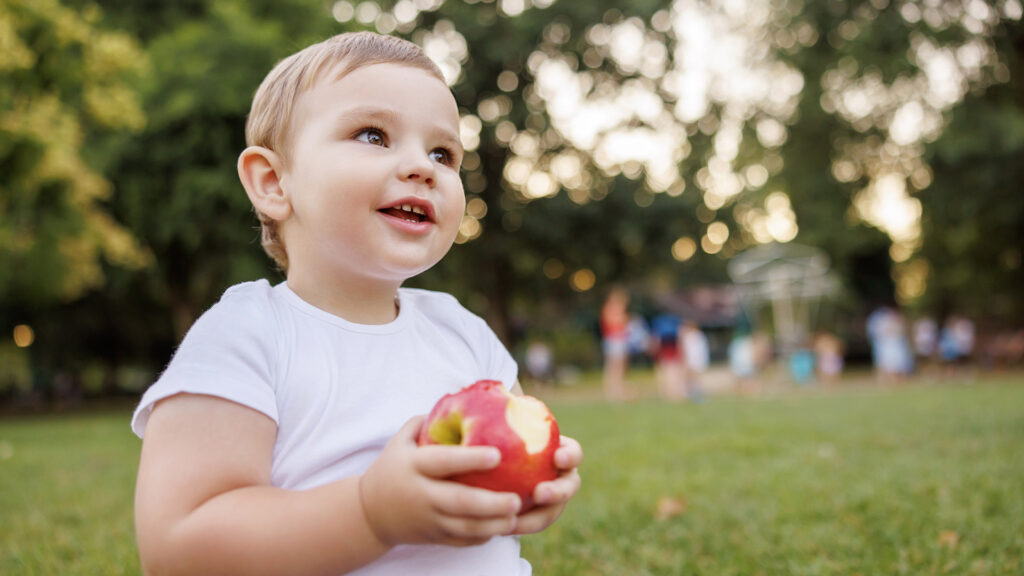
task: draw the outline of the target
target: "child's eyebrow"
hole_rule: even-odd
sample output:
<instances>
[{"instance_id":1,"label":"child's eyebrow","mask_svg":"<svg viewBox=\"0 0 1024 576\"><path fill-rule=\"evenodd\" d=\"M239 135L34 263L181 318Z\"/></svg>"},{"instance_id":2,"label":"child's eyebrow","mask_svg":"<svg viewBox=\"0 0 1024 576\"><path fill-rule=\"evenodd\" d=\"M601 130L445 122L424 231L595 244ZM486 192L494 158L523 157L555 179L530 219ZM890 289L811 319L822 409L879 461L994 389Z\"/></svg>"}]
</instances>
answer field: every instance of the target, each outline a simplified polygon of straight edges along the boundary
<instances>
[{"instance_id":1,"label":"child's eyebrow","mask_svg":"<svg viewBox=\"0 0 1024 576\"><path fill-rule=\"evenodd\" d=\"M345 110L340 116L341 121L364 120L374 120L381 123L392 123L400 121L400 117L396 110L384 107L368 105L355 107ZM432 124L430 133L443 144L461 153L463 150L463 146L457 133L439 124Z\"/></svg>"},{"instance_id":2,"label":"child's eyebrow","mask_svg":"<svg viewBox=\"0 0 1024 576\"><path fill-rule=\"evenodd\" d=\"M348 120L357 119L371 119L381 121L396 121L399 115L393 110L377 106L358 106L346 110L340 115L342 119Z\"/></svg>"}]
</instances>

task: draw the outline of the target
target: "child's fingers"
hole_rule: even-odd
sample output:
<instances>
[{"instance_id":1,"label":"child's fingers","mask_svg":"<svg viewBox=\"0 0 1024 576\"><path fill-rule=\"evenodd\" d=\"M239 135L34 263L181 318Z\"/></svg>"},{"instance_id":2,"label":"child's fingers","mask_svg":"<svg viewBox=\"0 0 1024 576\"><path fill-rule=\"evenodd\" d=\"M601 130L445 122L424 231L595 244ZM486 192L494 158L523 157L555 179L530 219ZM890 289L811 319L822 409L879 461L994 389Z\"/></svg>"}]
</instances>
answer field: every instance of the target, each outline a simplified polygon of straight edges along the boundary
<instances>
[{"instance_id":1,"label":"child's fingers","mask_svg":"<svg viewBox=\"0 0 1024 576\"><path fill-rule=\"evenodd\" d=\"M411 443L415 444L421 428L425 419L424 415L419 415L411 418L400 428L393 438L394 441L398 441L404 443Z\"/></svg>"},{"instance_id":2,"label":"child's fingers","mask_svg":"<svg viewBox=\"0 0 1024 576\"><path fill-rule=\"evenodd\" d=\"M416 440L420 435L420 430L423 426L423 421L426 420L426 416L421 415L419 416L414 416L408 420L402 425L388 443L390 445L398 445L416 448Z\"/></svg>"},{"instance_id":3,"label":"child's fingers","mask_svg":"<svg viewBox=\"0 0 1024 576\"><path fill-rule=\"evenodd\" d=\"M575 439L565 436L561 436L560 446L556 451L554 456L555 464L560 469L566 470L578 467L582 463L583 457L583 453L581 445Z\"/></svg>"},{"instance_id":4,"label":"child's fingers","mask_svg":"<svg viewBox=\"0 0 1024 576\"><path fill-rule=\"evenodd\" d=\"M430 498L436 510L447 516L473 518L494 518L515 516L521 508L521 502L519 496L513 493L492 491L463 485L455 482L441 482L431 486Z\"/></svg>"},{"instance_id":5,"label":"child's fingers","mask_svg":"<svg viewBox=\"0 0 1024 576\"><path fill-rule=\"evenodd\" d=\"M514 530L514 534L531 534L540 532L552 524L559 517L565 506L564 504L545 506L539 506L517 517L517 521Z\"/></svg>"},{"instance_id":6,"label":"child's fingers","mask_svg":"<svg viewBox=\"0 0 1024 576\"><path fill-rule=\"evenodd\" d=\"M479 446L452 446L432 445L418 448L414 456L414 465L417 471L426 476L434 478L445 478L453 475L467 472L491 469L498 465L501 457L500 453L496 448Z\"/></svg>"},{"instance_id":7,"label":"child's fingers","mask_svg":"<svg viewBox=\"0 0 1024 576\"><path fill-rule=\"evenodd\" d=\"M441 529L452 539L457 541L462 540L475 541L486 540L494 536L512 533L516 528L518 520L515 515L505 517L484 519L459 517L444 517L440 522Z\"/></svg>"},{"instance_id":8,"label":"child's fingers","mask_svg":"<svg viewBox=\"0 0 1024 576\"><path fill-rule=\"evenodd\" d=\"M534 494L534 501L539 505L563 504L572 498L577 492L581 483L579 474L575 469L570 472L565 474L554 480L540 483L535 487Z\"/></svg>"},{"instance_id":9,"label":"child's fingers","mask_svg":"<svg viewBox=\"0 0 1024 576\"><path fill-rule=\"evenodd\" d=\"M534 493L534 499L537 507L519 516L515 530L516 534L529 534L542 531L554 522L561 514L567 503L578 491L580 484L580 478L578 472L574 469L555 480L538 484Z\"/></svg>"}]
</instances>

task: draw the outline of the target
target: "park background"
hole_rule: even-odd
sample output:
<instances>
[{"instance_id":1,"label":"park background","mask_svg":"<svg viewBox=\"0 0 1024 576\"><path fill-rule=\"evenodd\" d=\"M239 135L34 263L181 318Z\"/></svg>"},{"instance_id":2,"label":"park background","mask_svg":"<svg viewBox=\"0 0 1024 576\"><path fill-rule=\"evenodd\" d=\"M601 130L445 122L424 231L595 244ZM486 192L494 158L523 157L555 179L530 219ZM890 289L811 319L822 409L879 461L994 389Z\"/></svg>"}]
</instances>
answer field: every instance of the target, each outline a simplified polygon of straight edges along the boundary
<instances>
[{"instance_id":1,"label":"park background","mask_svg":"<svg viewBox=\"0 0 1024 576\"><path fill-rule=\"evenodd\" d=\"M1024 571L1024 377L1012 348L995 345L1024 327L1024 27L1020 0L691 0L630 2L547 0L252 1L0 0L0 574L138 573L131 524L131 492L139 442L126 427L132 403L160 371L189 325L231 284L257 278L282 279L259 247L258 225L234 172L251 95L275 61L310 43L346 30L372 29L411 38L441 65L461 108L467 210L454 251L411 285L449 291L487 320L520 360L532 341L550 344L562 381L526 389L550 401L566 431L584 441L584 489L561 523L523 543L540 574L1018 574ZM836 385L793 384L781 368L767 372L763 393L747 398L725 385L704 404L665 405L652 396L647 367L633 366L640 399L624 406L608 406L600 399L598 309L610 286L627 285L635 314L648 317L667 307L703 318L721 374L727 338L743 322L771 332L776 318L736 296L728 263L758 246L809 246L827 256L832 293L815 301L807 329L832 331L844 341L848 371ZM872 378L865 318L879 305L898 306L909 318L966 316L976 324L977 344L968 364L951 371L927 363L898 385L881 386Z\"/></svg>"}]
</instances>

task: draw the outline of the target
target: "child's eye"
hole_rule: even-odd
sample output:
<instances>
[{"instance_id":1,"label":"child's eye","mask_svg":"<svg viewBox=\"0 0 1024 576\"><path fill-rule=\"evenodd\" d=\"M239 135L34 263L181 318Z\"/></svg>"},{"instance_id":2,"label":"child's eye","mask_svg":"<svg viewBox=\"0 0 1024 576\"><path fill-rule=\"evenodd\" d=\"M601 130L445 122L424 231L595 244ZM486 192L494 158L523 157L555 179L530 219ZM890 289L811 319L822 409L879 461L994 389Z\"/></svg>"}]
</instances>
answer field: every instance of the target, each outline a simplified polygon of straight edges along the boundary
<instances>
[{"instance_id":1,"label":"child's eye","mask_svg":"<svg viewBox=\"0 0 1024 576\"><path fill-rule=\"evenodd\" d=\"M361 130L355 135L355 139L359 141L378 146L386 146L386 139L382 131L374 128L366 128Z\"/></svg>"},{"instance_id":2,"label":"child's eye","mask_svg":"<svg viewBox=\"0 0 1024 576\"><path fill-rule=\"evenodd\" d=\"M439 163L450 166L454 163L454 155L448 150L444 148L439 148L430 152L430 158Z\"/></svg>"}]
</instances>

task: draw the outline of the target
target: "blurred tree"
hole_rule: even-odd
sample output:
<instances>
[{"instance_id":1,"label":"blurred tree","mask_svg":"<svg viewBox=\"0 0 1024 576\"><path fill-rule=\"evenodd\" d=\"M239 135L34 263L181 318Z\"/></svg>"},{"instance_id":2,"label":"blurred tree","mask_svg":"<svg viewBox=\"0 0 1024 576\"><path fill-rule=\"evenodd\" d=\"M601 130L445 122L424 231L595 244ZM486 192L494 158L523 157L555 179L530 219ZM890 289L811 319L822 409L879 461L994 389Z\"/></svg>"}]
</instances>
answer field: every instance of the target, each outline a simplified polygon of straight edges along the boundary
<instances>
[{"instance_id":1,"label":"blurred tree","mask_svg":"<svg viewBox=\"0 0 1024 576\"><path fill-rule=\"evenodd\" d=\"M1023 108L1021 4L1017 0L987 3L950 1L927 3L866 1L809 3L792 28L798 32L803 22L822 33L822 41L787 56L807 78L798 122L791 126L784 173L801 225L801 240L827 248L864 304L894 301L940 317L954 310L1016 323L1024 321L1019 289L1022 274L1018 263L1024 223L1024 205L1011 191L1019 188L1022 176L1013 159L1021 157ZM869 224L886 234L852 233L849 227L805 226L813 221Z\"/></svg>"},{"instance_id":2,"label":"blurred tree","mask_svg":"<svg viewBox=\"0 0 1024 576\"><path fill-rule=\"evenodd\" d=\"M256 87L277 61L297 49L339 30L320 1L304 0L254 2L226 0L186 3L136 3L111 0L109 8L117 7L119 20L140 27L153 68L142 91L150 120L146 130L136 138L133 145L110 170L118 185L114 211L148 247L160 255L158 263L144 274L124 279L110 296L116 300L133 299L141 311L165 310L175 338L180 338L195 319L229 284L276 274L259 245L258 225L233 167L244 146L244 124Z\"/></svg>"},{"instance_id":3,"label":"blurred tree","mask_svg":"<svg viewBox=\"0 0 1024 576\"><path fill-rule=\"evenodd\" d=\"M635 2L524 0L241 1L0 0L0 37L6 58L0 65L0 164L12 175L0 203L0 293L46 298L83 296L38 317L38 341L60 365L86 354L115 364L132 358L159 365L196 316L230 284L259 277L279 278L259 246L257 224L233 170L252 93L278 58L342 30L368 28L412 38L445 70L461 110L468 209L452 254L412 284L452 291L511 344L534 325L587 319L609 284L623 282L654 291L724 281L727 257L758 243L796 241L824 247L860 302L894 298L940 308L995 307L1020 319L1021 200L1008 192L1020 185L1021 128L1020 1L760 0L745 3L645 0ZM75 346L57 346L47 332L79 337ZM135 272L151 252L154 265Z\"/></svg>"},{"instance_id":4,"label":"blurred tree","mask_svg":"<svg viewBox=\"0 0 1024 576\"><path fill-rule=\"evenodd\" d=\"M234 171L237 155L244 147L244 124L255 88L278 59L339 29L322 2L311 0L248 2L228 0L191 0L184 2L126 2L118 0L17 3L17 22L28 22L27 13L41 19L31 33L67 50L64 60L18 69L28 81L67 90L71 102L86 91L72 83L92 82L105 89L116 71L131 71L137 60L147 66L119 100L96 99L109 107L107 120L134 128L102 143L90 136L87 147L82 135L42 129L41 133L71 152L89 151L114 186L109 187L96 175L82 170L68 177L70 187L103 184L104 203L83 204L100 223L123 223L112 240L91 230L82 237L109 251L125 243L141 256L156 255L143 270L120 265L128 256L98 264L79 249L68 264L54 263L46 270L83 269L92 274L90 284L80 284L72 300L26 312L5 301L4 315L33 325L38 338L31 348L38 385L46 389L58 374L78 394L82 372L104 373L106 392L117 388L122 371L137 365L154 372L164 363L192 321L232 283L276 274L258 243L258 225ZM98 73L79 76L86 68L72 56L101 49L107 35L133 50L110 62L91 57ZM63 214L50 198L37 194L39 201L24 211L37 218L55 219ZM23 276L4 266L25 287L44 294L45 278ZM74 228L53 230L54 241L75 246ZM13 142L9 149L28 158L37 153L23 142ZM74 43L52 39L75 31ZM61 117L43 114L41 120L59 121ZM48 262L35 257L37 268ZM71 80L61 80L57 73L67 74ZM19 93L9 87L3 95ZM104 32L120 27L126 32Z\"/></svg>"},{"instance_id":5,"label":"blurred tree","mask_svg":"<svg viewBox=\"0 0 1024 576\"><path fill-rule=\"evenodd\" d=\"M795 240L826 248L856 303L918 302L926 286L920 261L911 258L935 238L921 233L935 176L924 149L933 141L939 149L961 139L957 130L943 131L965 99L1007 81L1012 75L1001 54L1020 49L1002 38L1020 26L1021 2L932 2L766 0L745 5L677 0L671 4L642 2L625 7L602 3L439 3L419 12L400 1L393 8L398 20L425 46L448 45L435 53L453 62L454 89L464 107L464 121L480 147L467 168L467 189L482 201L482 218L469 214L464 239L472 243L424 281L438 281L457 269L474 270L472 288L484 290L494 319L509 311L508 293L539 299L560 289L538 273L537 265L554 258L568 269L555 283L573 282L573 269L593 272L597 287L633 277L647 284L658 277L673 285L721 279L721 262L754 243ZM944 290L940 279L933 290L968 299L972 291L957 276L1012 286L1019 253L1012 242L998 254L999 266L967 265L948 277L955 287ZM980 217L966 227L1016 230L1018 221L1004 212L975 213ZM688 237L698 243L697 255L682 266L671 248ZM991 178L978 186L983 205L1003 205ZM1014 142L1018 123L1011 116L1000 126L1004 141ZM650 147L674 151L667 174ZM1019 99L1002 106L1016 115ZM939 200L938 209L960 206ZM1006 158L1019 151L1011 144Z\"/></svg>"},{"instance_id":6,"label":"blurred tree","mask_svg":"<svg viewBox=\"0 0 1024 576\"><path fill-rule=\"evenodd\" d=\"M683 235L700 240L702 224L696 220L696 196L656 194L642 184L642 170L601 167L562 132L538 92L537 63L545 58L569 62L580 70L590 70L607 90L639 74L620 70L613 59L603 57L586 67L584 55L595 50L588 38L593 27L650 20L665 4L657 1L595 2L437 3L425 10L406 12L409 2L393 5L400 29L429 50L440 44L431 55L451 64L453 87L473 143L463 172L470 206L457 247L441 264L412 283L453 291L473 308L486 315L498 334L511 345L530 327L522 325L523 319L554 324L566 322L581 309L596 308L609 284L620 282L641 284L658 277L670 284L724 280L723 261L694 259L686 268L673 259L671 245ZM553 165L565 165L558 175Z\"/></svg>"},{"instance_id":7,"label":"blurred tree","mask_svg":"<svg viewBox=\"0 0 1024 576\"><path fill-rule=\"evenodd\" d=\"M112 186L99 170L116 152L117 135L141 131L146 121L133 85L146 68L145 55L129 34L104 30L98 25L102 13L94 7L78 12L51 0L1 0L0 5L0 40L4 57L0 60L0 169L5 174L0 189L0 299L8 306L41 306L57 301L71 300L104 283L103 262L133 270L149 265L153 258L105 208Z\"/></svg>"},{"instance_id":8,"label":"blurred tree","mask_svg":"<svg viewBox=\"0 0 1024 576\"><path fill-rule=\"evenodd\" d=\"M1024 299L1021 295L1024 283L1024 194L1024 82L1024 26L1018 21L1004 21L995 36L1008 73L1009 81L969 95L961 106L954 110L943 137L928 147L927 157L934 172L934 182L920 195L924 207L923 246L919 257L907 264L927 287L923 304L939 317L952 313L966 314L999 328L1017 326L1024 322Z\"/></svg>"}]
</instances>

